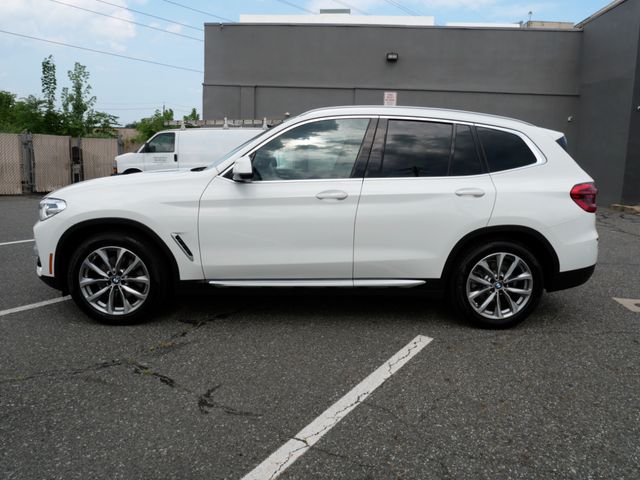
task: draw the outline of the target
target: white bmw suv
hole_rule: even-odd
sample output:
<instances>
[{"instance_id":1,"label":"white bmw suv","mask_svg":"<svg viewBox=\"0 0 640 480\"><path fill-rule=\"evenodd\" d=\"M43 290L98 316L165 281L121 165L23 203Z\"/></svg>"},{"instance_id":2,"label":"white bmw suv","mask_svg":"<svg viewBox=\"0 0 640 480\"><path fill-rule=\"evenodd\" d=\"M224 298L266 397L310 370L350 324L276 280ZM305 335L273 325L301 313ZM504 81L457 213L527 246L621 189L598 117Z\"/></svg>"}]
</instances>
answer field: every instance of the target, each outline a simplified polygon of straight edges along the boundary
<instances>
[{"instance_id":1,"label":"white bmw suv","mask_svg":"<svg viewBox=\"0 0 640 480\"><path fill-rule=\"evenodd\" d=\"M253 138L207 168L105 178L79 183L51 193L40 203L40 220L34 227L38 256L37 273L46 283L71 295L79 307L102 322L131 323L149 315L181 282L200 282L215 287L415 287L447 294L459 313L481 326L501 328L518 324L534 310L544 290L553 291L580 285L590 278L597 260L598 238L595 226L596 190L592 180L565 151L564 134L511 119L477 113L425 108L376 106L326 108L307 112Z\"/></svg>"}]
</instances>

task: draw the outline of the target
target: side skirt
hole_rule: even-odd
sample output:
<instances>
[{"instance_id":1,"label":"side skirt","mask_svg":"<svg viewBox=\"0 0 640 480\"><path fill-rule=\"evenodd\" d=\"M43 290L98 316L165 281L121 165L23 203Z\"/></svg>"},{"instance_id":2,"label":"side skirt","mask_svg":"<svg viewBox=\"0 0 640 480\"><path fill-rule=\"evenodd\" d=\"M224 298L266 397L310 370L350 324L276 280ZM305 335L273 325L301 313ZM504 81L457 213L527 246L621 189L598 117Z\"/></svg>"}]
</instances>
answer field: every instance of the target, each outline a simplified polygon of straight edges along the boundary
<instances>
[{"instance_id":1,"label":"side skirt","mask_svg":"<svg viewBox=\"0 0 640 480\"><path fill-rule=\"evenodd\" d=\"M285 287L338 287L342 288L363 287L402 287L407 288L426 284L424 280L408 279L367 279L345 280L330 279L302 280L273 279L271 280L210 280L208 284L218 287L276 287L280 288Z\"/></svg>"}]
</instances>

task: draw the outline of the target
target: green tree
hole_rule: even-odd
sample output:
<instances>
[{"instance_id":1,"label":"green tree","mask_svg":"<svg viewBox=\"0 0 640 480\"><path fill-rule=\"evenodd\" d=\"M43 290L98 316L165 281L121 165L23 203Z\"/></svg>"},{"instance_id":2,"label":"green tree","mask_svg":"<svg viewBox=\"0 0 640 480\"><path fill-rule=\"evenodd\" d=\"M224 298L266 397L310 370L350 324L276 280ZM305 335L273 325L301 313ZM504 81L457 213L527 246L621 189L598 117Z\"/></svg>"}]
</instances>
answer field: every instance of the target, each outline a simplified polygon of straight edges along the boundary
<instances>
[{"instance_id":1,"label":"green tree","mask_svg":"<svg viewBox=\"0 0 640 480\"><path fill-rule=\"evenodd\" d=\"M76 62L73 71L69 71L70 88L63 88L61 97L62 103L62 111L56 108L56 93L57 87L56 68L53 58L51 54L42 61L42 74L41 78L43 99L31 95L22 99L17 99L15 94L0 90L0 131L17 133L26 132L37 133L60 134L76 136L115 136L115 131L113 127L117 124L117 117L104 112L95 111L94 106L97 98L91 94L91 87L89 83L89 74L86 67Z\"/></svg>"},{"instance_id":2,"label":"green tree","mask_svg":"<svg viewBox=\"0 0 640 480\"><path fill-rule=\"evenodd\" d=\"M14 120L14 111L16 100L16 95L6 91L0 91L0 132L12 132Z\"/></svg>"},{"instance_id":3,"label":"green tree","mask_svg":"<svg viewBox=\"0 0 640 480\"><path fill-rule=\"evenodd\" d=\"M5 91L0 91L0 131L4 132L13 133L31 132L36 133L47 133L47 129L44 120L44 101L39 99L32 95L24 99L16 99L16 95Z\"/></svg>"},{"instance_id":4,"label":"green tree","mask_svg":"<svg viewBox=\"0 0 640 480\"><path fill-rule=\"evenodd\" d=\"M183 116L183 121L187 122L188 121L196 121L200 119L200 117L196 109L197 108L192 108L192 109L189 115L187 115Z\"/></svg>"},{"instance_id":5,"label":"green tree","mask_svg":"<svg viewBox=\"0 0 640 480\"><path fill-rule=\"evenodd\" d=\"M41 82L45 108L44 115L44 123L48 133L57 134L63 132L61 114L56 109L56 92L57 88L56 67L51 54L42 61L42 71Z\"/></svg>"},{"instance_id":6,"label":"green tree","mask_svg":"<svg viewBox=\"0 0 640 480\"><path fill-rule=\"evenodd\" d=\"M139 132L136 138L136 142L144 142L156 133L167 128L164 124L165 122L174 120L174 113L172 109L167 109L163 112L157 109L152 117L143 118L137 123L136 128Z\"/></svg>"},{"instance_id":7,"label":"green tree","mask_svg":"<svg viewBox=\"0 0 640 480\"><path fill-rule=\"evenodd\" d=\"M45 102L46 110L52 113L55 109L57 83L56 76L56 67L51 54L42 61L42 75L41 77L42 91Z\"/></svg>"},{"instance_id":8,"label":"green tree","mask_svg":"<svg viewBox=\"0 0 640 480\"><path fill-rule=\"evenodd\" d=\"M67 133L72 136L84 136L88 131L86 120L92 115L93 107L96 101L96 97L91 94L92 88L89 82L90 75L85 66L76 62L73 70L68 71L68 76L71 83L71 88L65 87L62 90L62 101L63 115L65 116Z\"/></svg>"}]
</instances>

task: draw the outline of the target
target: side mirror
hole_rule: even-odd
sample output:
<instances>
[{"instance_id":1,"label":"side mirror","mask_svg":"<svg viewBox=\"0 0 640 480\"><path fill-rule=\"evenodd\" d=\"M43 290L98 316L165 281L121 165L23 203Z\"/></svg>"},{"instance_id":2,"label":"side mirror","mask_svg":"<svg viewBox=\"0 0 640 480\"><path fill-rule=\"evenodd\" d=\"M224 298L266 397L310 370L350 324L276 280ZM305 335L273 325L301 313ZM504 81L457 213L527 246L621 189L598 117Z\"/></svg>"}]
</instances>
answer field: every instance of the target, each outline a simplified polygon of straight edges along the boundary
<instances>
[{"instance_id":1,"label":"side mirror","mask_svg":"<svg viewBox=\"0 0 640 480\"><path fill-rule=\"evenodd\" d=\"M237 160L234 165L232 172L233 172L233 180L241 182L250 182L253 177L253 170L251 162L251 158L248 156L244 156Z\"/></svg>"}]
</instances>

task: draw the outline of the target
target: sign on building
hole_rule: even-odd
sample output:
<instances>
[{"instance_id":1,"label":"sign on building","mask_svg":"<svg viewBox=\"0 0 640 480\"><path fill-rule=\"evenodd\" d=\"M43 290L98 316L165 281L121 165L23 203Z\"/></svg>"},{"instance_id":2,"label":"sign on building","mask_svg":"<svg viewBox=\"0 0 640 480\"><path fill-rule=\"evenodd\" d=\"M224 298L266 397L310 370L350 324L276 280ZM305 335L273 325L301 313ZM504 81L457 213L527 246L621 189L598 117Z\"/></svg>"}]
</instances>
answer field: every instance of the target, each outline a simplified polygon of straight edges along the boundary
<instances>
[{"instance_id":1,"label":"sign on building","mask_svg":"<svg viewBox=\"0 0 640 480\"><path fill-rule=\"evenodd\" d=\"M385 91L384 94L384 98L383 105L386 106L396 106L397 104L397 92L393 91Z\"/></svg>"}]
</instances>

